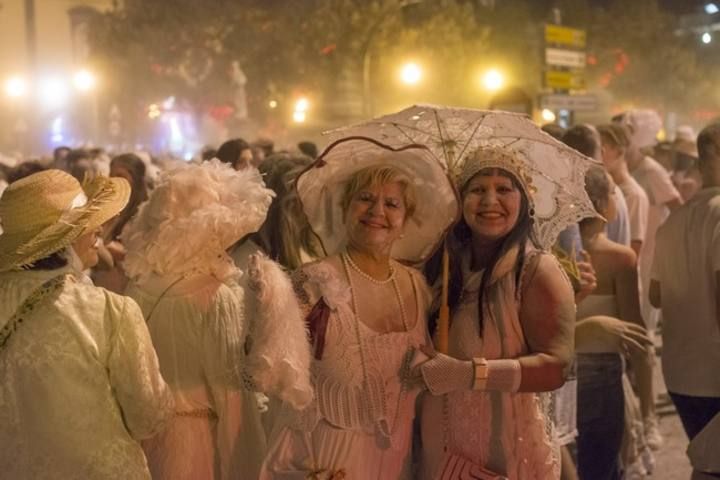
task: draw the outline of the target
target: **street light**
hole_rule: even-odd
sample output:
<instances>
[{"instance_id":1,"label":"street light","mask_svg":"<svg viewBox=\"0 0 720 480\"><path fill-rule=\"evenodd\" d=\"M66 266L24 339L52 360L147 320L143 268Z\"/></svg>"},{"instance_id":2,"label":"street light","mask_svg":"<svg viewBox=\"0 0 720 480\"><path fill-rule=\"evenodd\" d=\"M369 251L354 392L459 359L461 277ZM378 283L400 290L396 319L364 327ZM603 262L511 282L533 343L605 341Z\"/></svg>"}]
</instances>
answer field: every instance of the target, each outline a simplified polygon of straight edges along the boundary
<instances>
[{"instance_id":1,"label":"street light","mask_svg":"<svg viewBox=\"0 0 720 480\"><path fill-rule=\"evenodd\" d=\"M95 88L97 80L94 74L88 70L82 69L75 73L73 80L74 86L80 91L85 92L93 90Z\"/></svg>"},{"instance_id":2,"label":"street light","mask_svg":"<svg viewBox=\"0 0 720 480\"><path fill-rule=\"evenodd\" d=\"M543 109L541 113L541 118L542 116L543 121L550 123L554 122L556 120L556 116L554 112L552 110L548 109Z\"/></svg>"},{"instance_id":3,"label":"street light","mask_svg":"<svg viewBox=\"0 0 720 480\"><path fill-rule=\"evenodd\" d=\"M62 106L66 102L69 92L66 83L61 78L55 77L50 77L43 80L40 85L40 97L45 106L52 109Z\"/></svg>"},{"instance_id":4,"label":"street light","mask_svg":"<svg viewBox=\"0 0 720 480\"><path fill-rule=\"evenodd\" d=\"M491 92L495 92L501 89L504 85L505 81L504 76L499 70L495 69L490 69L485 72L482 77L482 84L487 90Z\"/></svg>"},{"instance_id":5,"label":"street light","mask_svg":"<svg viewBox=\"0 0 720 480\"><path fill-rule=\"evenodd\" d=\"M706 32L702 34L701 39L704 44L708 44L711 43L712 39L712 35L708 32Z\"/></svg>"},{"instance_id":6,"label":"street light","mask_svg":"<svg viewBox=\"0 0 720 480\"><path fill-rule=\"evenodd\" d=\"M400 73L400 78L404 84L413 86L418 84L422 79L423 72L421 67L417 64L413 62L409 62L404 65L403 66Z\"/></svg>"},{"instance_id":7,"label":"street light","mask_svg":"<svg viewBox=\"0 0 720 480\"><path fill-rule=\"evenodd\" d=\"M367 34L363 43L362 50L362 62L363 110L364 116L373 117L373 109L371 91L371 48L374 37L377 32L384 23L394 15L406 7L423 3L424 0L401 0L396 3L390 1L390 6L383 12L377 16L378 20L372 25Z\"/></svg>"},{"instance_id":8,"label":"street light","mask_svg":"<svg viewBox=\"0 0 720 480\"><path fill-rule=\"evenodd\" d=\"M17 98L22 97L26 94L27 90L27 86L24 78L20 76L14 76L9 78L8 78L5 84L5 91L8 97L13 98Z\"/></svg>"}]
</instances>

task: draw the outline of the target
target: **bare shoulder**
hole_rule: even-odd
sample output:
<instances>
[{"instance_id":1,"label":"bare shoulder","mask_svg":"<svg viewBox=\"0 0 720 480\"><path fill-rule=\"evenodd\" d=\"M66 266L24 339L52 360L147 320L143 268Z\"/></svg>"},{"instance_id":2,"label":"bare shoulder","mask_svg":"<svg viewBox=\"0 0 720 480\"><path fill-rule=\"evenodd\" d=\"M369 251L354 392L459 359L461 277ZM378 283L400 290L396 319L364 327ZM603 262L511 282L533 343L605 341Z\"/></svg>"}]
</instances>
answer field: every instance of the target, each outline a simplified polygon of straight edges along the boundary
<instances>
[{"instance_id":1,"label":"bare shoulder","mask_svg":"<svg viewBox=\"0 0 720 480\"><path fill-rule=\"evenodd\" d=\"M572 286L567 276L556 258L551 254L542 252L530 258L529 263L526 267L526 272L523 279L523 297L532 302L533 298L544 297L558 301L574 301Z\"/></svg>"}]
</instances>

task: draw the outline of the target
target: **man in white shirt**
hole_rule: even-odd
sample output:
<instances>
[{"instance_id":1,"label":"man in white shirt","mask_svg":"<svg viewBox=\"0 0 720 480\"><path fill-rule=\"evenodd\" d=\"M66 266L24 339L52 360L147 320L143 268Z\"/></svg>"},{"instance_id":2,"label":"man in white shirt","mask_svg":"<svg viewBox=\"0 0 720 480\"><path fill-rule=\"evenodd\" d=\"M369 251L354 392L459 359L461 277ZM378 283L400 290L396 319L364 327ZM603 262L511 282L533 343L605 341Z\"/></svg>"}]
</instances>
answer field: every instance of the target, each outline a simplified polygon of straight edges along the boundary
<instances>
[{"instance_id":1,"label":"man in white shirt","mask_svg":"<svg viewBox=\"0 0 720 480\"><path fill-rule=\"evenodd\" d=\"M651 337L655 332L659 319L659 311L653 308L649 301L647 293L649 288L651 269L655 246L655 237L657 230L663 223L671 211L682 204L681 196L672 183L670 175L658 162L647 154L648 150L657 143L656 136L661 127L661 122L657 113L651 110L634 110L625 113L622 121L631 129L630 144L626 156L628 167L633 177L646 193L649 201L648 218L646 228L646 235L638 260L641 285L641 306L644 319Z\"/></svg>"},{"instance_id":2,"label":"man in white shirt","mask_svg":"<svg viewBox=\"0 0 720 480\"><path fill-rule=\"evenodd\" d=\"M698 137L699 166L704 186L688 203L673 211L658 231L650 288L650 302L663 310L663 341L662 364L665 381L689 439L695 437L712 418L720 412L720 124L714 124L705 128Z\"/></svg>"}]
</instances>

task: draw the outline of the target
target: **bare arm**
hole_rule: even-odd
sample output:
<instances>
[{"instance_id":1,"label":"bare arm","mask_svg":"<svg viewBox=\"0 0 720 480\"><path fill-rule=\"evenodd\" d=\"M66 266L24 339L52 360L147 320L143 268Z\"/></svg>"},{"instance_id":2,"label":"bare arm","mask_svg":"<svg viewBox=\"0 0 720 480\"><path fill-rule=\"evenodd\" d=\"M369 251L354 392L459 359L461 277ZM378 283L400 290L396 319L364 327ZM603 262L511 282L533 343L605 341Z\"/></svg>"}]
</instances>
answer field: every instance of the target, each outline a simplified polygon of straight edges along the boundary
<instances>
[{"instance_id":1,"label":"bare arm","mask_svg":"<svg viewBox=\"0 0 720 480\"><path fill-rule=\"evenodd\" d=\"M640 297L638 285L638 275L636 261L636 257L630 255L625 259L625 263L614 278L614 287L618 309L618 313L619 319L645 327L641 312L640 303Z\"/></svg>"},{"instance_id":2,"label":"bare arm","mask_svg":"<svg viewBox=\"0 0 720 480\"><path fill-rule=\"evenodd\" d=\"M519 391L549 391L561 387L565 380L565 370L570 363L574 349L575 306L572 288L555 259L548 255L538 255L536 266L531 265L524 287L523 297L520 313L520 319L527 342L532 353L518 359L521 365L522 377Z\"/></svg>"},{"instance_id":3,"label":"bare arm","mask_svg":"<svg viewBox=\"0 0 720 480\"><path fill-rule=\"evenodd\" d=\"M661 308L661 285L659 281L652 279L650 283L649 290L649 299L652 306L656 308ZM716 296L717 299L717 293Z\"/></svg>"}]
</instances>

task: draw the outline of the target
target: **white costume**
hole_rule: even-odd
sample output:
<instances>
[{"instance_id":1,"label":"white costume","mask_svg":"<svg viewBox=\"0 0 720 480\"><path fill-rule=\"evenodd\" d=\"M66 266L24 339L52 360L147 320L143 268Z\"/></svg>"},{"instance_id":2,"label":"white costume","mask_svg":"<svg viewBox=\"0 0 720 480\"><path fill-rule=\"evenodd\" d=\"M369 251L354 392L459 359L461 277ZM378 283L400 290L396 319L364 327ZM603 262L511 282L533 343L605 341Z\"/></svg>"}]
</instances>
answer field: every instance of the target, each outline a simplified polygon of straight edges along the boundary
<instances>
[{"instance_id":1,"label":"white costume","mask_svg":"<svg viewBox=\"0 0 720 480\"><path fill-rule=\"evenodd\" d=\"M2 478L85 479L105 480L109 478L146 479L150 477L139 440L155 434L169 420L173 410L172 395L158 372L157 360L141 312L132 300L76 280L69 267L61 270L11 272L0 274L0 326L4 326L23 301L42 283L62 273L68 274L58 296L41 303L33 314L27 318L0 353L0 470Z\"/></svg>"},{"instance_id":2,"label":"white costume","mask_svg":"<svg viewBox=\"0 0 720 480\"><path fill-rule=\"evenodd\" d=\"M263 186L258 171L235 172L230 166L211 161L198 166L185 166L167 173L123 235L128 251L125 266L132 281L126 292L141 304L160 362L160 368L175 396L176 414L168 429L144 445L151 471L156 478L220 479L255 478L265 454L265 441L254 391L258 390L287 402L295 408L304 408L312 399L312 389L309 382L309 346L303 321L288 278L274 262L258 256L251 257L246 273L237 269L224 249L261 225L272 195Z\"/></svg>"}]
</instances>

